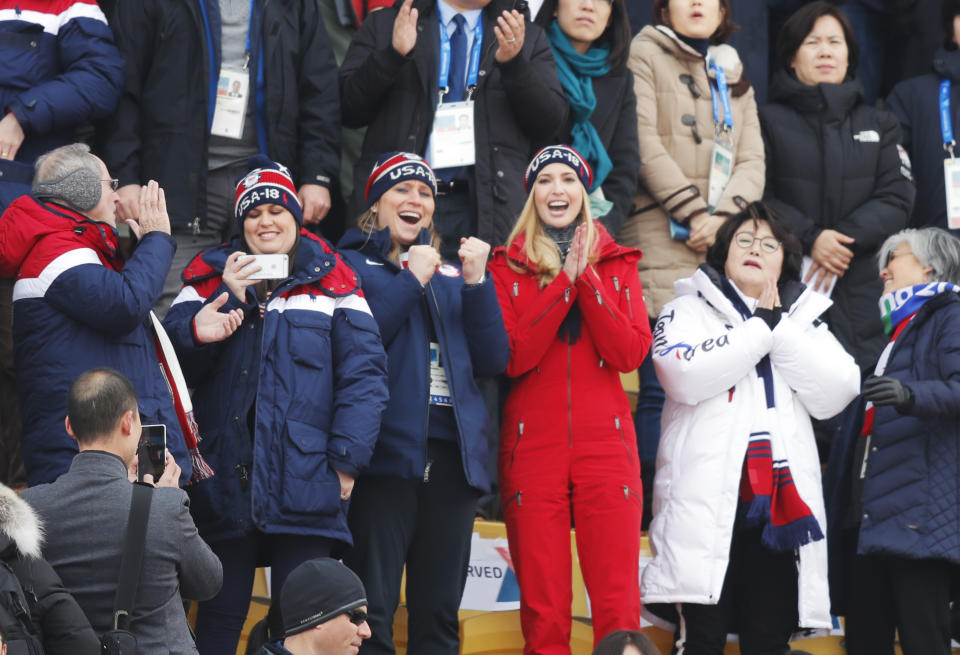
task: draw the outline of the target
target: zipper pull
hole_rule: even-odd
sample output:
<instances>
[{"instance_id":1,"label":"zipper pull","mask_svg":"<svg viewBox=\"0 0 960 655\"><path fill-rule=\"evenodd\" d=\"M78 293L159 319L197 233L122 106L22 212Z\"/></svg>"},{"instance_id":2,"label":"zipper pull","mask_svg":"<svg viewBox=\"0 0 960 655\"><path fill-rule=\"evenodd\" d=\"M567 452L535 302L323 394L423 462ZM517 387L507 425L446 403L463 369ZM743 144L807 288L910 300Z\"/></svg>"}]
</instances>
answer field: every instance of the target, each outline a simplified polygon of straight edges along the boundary
<instances>
[{"instance_id":1,"label":"zipper pull","mask_svg":"<svg viewBox=\"0 0 960 655\"><path fill-rule=\"evenodd\" d=\"M245 72L249 70L250 52L248 49L245 53L244 63L242 69Z\"/></svg>"},{"instance_id":2,"label":"zipper pull","mask_svg":"<svg viewBox=\"0 0 960 655\"><path fill-rule=\"evenodd\" d=\"M620 430L621 426L621 424L620 420L618 416L615 416L615 426L617 430Z\"/></svg>"},{"instance_id":3,"label":"zipper pull","mask_svg":"<svg viewBox=\"0 0 960 655\"><path fill-rule=\"evenodd\" d=\"M570 292L570 288L568 286L568 288L564 290L564 301L565 303L569 303Z\"/></svg>"},{"instance_id":4,"label":"zipper pull","mask_svg":"<svg viewBox=\"0 0 960 655\"><path fill-rule=\"evenodd\" d=\"M598 305L602 305L603 304L602 299L601 292L597 289L595 289L595 294L597 299Z\"/></svg>"},{"instance_id":5,"label":"zipper pull","mask_svg":"<svg viewBox=\"0 0 960 655\"><path fill-rule=\"evenodd\" d=\"M514 297L518 297L518 292L519 282L515 281L514 283L513 281L513 295Z\"/></svg>"},{"instance_id":6,"label":"zipper pull","mask_svg":"<svg viewBox=\"0 0 960 655\"><path fill-rule=\"evenodd\" d=\"M425 466L423 480L425 484L429 482L430 473L433 462L432 460L428 460Z\"/></svg>"},{"instance_id":7,"label":"zipper pull","mask_svg":"<svg viewBox=\"0 0 960 655\"><path fill-rule=\"evenodd\" d=\"M524 430L524 422L522 421L518 424L519 436L523 436Z\"/></svg>"},{"instance_id":8,"label":"zipper pull","mask_svg":"<svg viewBox=\"0 0 960 655\"><path fill-rule=\"evenodd\" d=\"M612 279L614 286L615 289L618 293L620 291L620 287L618 277L613 275Z\"/></svg>"},{"instance_id":9,"label":"zipper pull","mask_svg":"<svg viewBox=\"0 0 960 655\"><path fill-rule=\"evenodd\" d=\"M624 496L626 500L629 500L629 488L626 486L623 487Z\"/></svg>"},{"instance_id":10,"label":"zipper pull","mask_svg":"<svg viewBox=\"0 0 960 655\"><path fill-rule=\"evenodd\" d=\"M247 490L249 479L248 473L246 465L242 464L239 464L234 468L239 470L240 474L241 487L245 491Z\"/></svg>"},{"instance_id":11,"label":"zipper pull","mask_svg":"<svg viewBox=\"0 0 960 655\"><path fill-rule=\"evenodd\" d=\"M191 227L192 235L195 236L199 235L200 229L199 217L195 217L191 223L188 223L188 227Z\"/></svg>"}]
</instances>

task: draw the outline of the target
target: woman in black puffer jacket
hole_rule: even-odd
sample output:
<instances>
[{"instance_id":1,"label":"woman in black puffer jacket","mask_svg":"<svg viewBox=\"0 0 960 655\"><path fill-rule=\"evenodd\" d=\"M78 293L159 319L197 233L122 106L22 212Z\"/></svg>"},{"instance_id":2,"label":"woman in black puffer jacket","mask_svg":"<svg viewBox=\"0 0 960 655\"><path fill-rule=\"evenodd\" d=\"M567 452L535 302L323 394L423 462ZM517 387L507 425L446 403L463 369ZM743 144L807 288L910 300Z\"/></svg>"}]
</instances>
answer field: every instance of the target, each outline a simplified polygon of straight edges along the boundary
<instances>
[{"instance_id":1,"label":"woman in black puffer jacket","mask_svg":"<svg viewBox=\"0 0 960 655\"><path fill-rule=\"evenodd\" d=\"M825 317L831 329L863 370L874 364L886 340L875 307L881 288L874 254L886 238L906 226L915 195L908 157L899 145L900 129L895 116L864 104L861 84L854 79L859 51L848 21L841 11L828 2L816 1L801 8L785 24L778 39L777 58L781 67L773 79L769 104L759 110L766 150L767 185L764 197L793 228L813 262L804 280L822 290L835 281L832 297L834 304Z\"/></svg>"}]
</instances>

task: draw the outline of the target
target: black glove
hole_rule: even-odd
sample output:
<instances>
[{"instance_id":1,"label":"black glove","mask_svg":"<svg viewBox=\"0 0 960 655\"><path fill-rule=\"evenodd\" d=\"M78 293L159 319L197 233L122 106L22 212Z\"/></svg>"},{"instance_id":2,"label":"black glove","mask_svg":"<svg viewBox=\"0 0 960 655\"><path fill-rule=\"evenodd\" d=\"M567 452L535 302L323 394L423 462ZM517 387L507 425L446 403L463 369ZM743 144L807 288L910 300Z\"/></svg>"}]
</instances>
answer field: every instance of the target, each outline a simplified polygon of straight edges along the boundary
<instances>
[{"instance_id":1,"label":"black glove","mask_svg":"<svg viewBox=\"0 0 960 655\"><path fill-rule=\"evenodd\" d=\"M914 404L914 395L910 388L895 378L885 376L881 377L871 377L863 382L863 397L877 406L886 405L893 405L900 413L908 413Z\"/></svg>"},{"instance_id":2,"label":"black glove","mask_svg":"<svg viewBox=\"0 0 960 655\"><path fill-rule=\"evenodd\" d=\"M782 308L778 306L771 309L757 307L754 311L753 315L760 318L765 321L770 329L773 330L777 325L782 315Z\"/></svg>"}]
</instances>

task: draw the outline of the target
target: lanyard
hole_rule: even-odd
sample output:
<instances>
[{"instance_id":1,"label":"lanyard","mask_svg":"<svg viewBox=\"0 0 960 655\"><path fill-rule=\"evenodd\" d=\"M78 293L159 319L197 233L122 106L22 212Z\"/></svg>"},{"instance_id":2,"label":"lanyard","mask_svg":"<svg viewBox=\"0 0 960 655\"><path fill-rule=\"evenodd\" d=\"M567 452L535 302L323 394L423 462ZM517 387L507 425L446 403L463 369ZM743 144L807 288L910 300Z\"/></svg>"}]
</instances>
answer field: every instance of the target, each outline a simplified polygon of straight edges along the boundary
<instances>
[{"instance_id":1,"label":"lanyard","mask_svg":"<svg viewBox=\"0 0 960 655\"><path fill-rule=\"evenodd\" d=\"M717 91L715 94L713 85L710 83L711 96L716 127L725 131L732 131L733 125L729 90L727 85L725 72L722 68L711 61L709 66L715 71ZM724 116L721 128L720 109L721 102Z\"/></svg>"},{"instance_id":2,"label":"lanyard","mask_svg":"<svg viewBox=\"0 0 960 655\"><path fill-rule=\"evenodd\" d=\"M451 62L451 53L450 36L441 18L440 25L441 49L440 54L439 88L439 102L442 103L443 97L449 90L449 74ZM474 32L474 38L470 56L467 80L467 101L471 98L476 87L477 83L483 34L482 17L479 17Z\"/></svg>"},{"instance_id":3,"label":"lanyard","mask_svg":"<svg viewBox=\"0 0 960 655\"><path fill-rule=\"evenodd\" d=\"M956 144L954 138L952 126L950 92L951 94L951 83L949 79L943 79L940 84L939 91L939 104L941 128L944 148L949 154L952 159L954 156L954 148Z\"/></svg>"},{"instance_id":4,"label":"lanyard","mask_svg":"<svg viewBox=\"0 0 960 655\"><path fill-rule=\"evenodd\" d=\"M248 70L251 53L251 39L250 35L254 28L254 19L255 15L254 13L255 9L254 4L255 0L250 0L249 21L248 31L246 36L245 57L243 68L244 72Z\"/></svg>"}]
</instances>

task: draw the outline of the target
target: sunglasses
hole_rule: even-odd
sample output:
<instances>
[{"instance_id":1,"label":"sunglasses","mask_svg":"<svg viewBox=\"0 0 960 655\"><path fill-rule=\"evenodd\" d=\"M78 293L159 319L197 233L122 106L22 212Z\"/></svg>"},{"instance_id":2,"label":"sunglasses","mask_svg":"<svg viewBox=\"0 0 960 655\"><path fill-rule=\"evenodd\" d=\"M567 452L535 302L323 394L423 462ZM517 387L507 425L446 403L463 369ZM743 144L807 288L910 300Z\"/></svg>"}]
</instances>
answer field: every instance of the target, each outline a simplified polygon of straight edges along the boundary
<instances>
[{"instance_id":1,"label":"sunglasses","mask_svg":"<svg viewBox=\"0 0 960 655\"><path fill-rule=\"evenodd\" d=\"M108 182L111 190L113 191L117 191L119 187L119 181L116 177L111 179L103 179L99 181L104 182Z\"/></svg>"},{"instance_id":2,"label":"sunglasses","mask_svg":"<svg viewBox=\"0 0 960 655\"><path fill-rule=\"evenodd\" d=\"M356 609L346 613L347 616L350 622L356 626L360 626L367 621L368 613L364 610Z\"/></svg>"}]
</instances>

